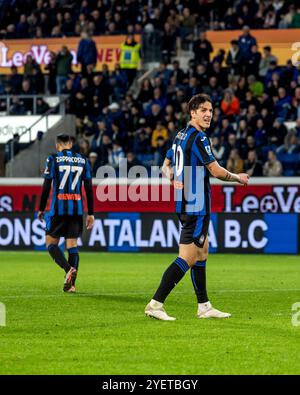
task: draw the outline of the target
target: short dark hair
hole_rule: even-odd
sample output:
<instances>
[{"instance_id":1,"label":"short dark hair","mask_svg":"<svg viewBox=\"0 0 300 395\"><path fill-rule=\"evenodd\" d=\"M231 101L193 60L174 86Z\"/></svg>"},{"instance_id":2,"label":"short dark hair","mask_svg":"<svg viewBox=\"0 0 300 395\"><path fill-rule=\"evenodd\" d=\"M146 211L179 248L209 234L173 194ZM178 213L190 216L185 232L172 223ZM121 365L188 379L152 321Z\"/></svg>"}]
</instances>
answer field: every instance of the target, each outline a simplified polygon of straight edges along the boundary
<instances>
[{"instance_id":1,"label":"short dark hair","mask_svg":"<svg viewBox=\"0 0 300 395\"><path fill-rule=\"evenodd\" d=\"M59 134L58 136L57 134L56 141L58 143L62 143L66 144L68 143L72 143L71 136L67 134Z\"/></svg>"},{"instance_id":2,"label":"short dark hair","mask_svg":"<svg viewBox=\"0 0 300 395\"><path fill-rule=\"evenodd\" d=\"M191 114L191 111L196 111L202 103L208 102L212 103L212 101L209 95L205 94L198 94L194 96L193 96L188 103L188 113Z\"/></svg>"}]
</instances>

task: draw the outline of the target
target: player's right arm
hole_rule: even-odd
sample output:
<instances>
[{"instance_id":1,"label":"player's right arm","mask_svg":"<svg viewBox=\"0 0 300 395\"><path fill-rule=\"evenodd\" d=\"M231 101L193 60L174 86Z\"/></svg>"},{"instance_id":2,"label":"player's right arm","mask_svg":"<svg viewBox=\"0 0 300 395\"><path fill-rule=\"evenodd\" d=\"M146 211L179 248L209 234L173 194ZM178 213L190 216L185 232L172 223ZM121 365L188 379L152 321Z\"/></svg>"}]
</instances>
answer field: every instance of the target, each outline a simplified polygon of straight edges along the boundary
<instances>
[{"instance_id":1,"label":"player's right arm","mask_svg":"<svg viewBox=\"0 0 300 395\"><path fill-rule=\"evenodd\" d=\"M43 174L44 180L40 201L38 215L38 220L43 221L44 216L44 212L46 207L50 192L51 188L52 180L54 176L54 160L53 156L50 155L47 159L45 169Z\"/></svg>"},{"instance_id":2,"label":"player's right arm","mask_svg":"<svg viewBox=\"0 0 300 395\"><path fill-rule=\"evenodd\" d=\"M239 183L243 185L247 185L249 181L249 175L245 173L241 173L237 174L229 172L228 170L218 164L216 160L206 165L206 167L212 175L213 176L223 181L235 182Z\"/></svg>"},{"instance_id":3,"label":"player's right arm","mask_svg":"<svg viewBox=\"0 0 300 395\"><path fill-rule=\"evenodd\" d=\"M172 182L174 178L174 173L172 164L173 154L173 150L171 147L167 152L166 157L164 161L163 165L161 169L163 174Z\"/></svg>"},{"instance_id":4,"label":"player's right arm","mask_svg":"<svg viewBox=\"0 0 300 395\"><path fill-rule=\"evenodd\" d=\"M172 182L174 178L174 174L172 166L172 161L167 158L165 158L162 168L162 173Z\"/></svg>"}]
</instances>

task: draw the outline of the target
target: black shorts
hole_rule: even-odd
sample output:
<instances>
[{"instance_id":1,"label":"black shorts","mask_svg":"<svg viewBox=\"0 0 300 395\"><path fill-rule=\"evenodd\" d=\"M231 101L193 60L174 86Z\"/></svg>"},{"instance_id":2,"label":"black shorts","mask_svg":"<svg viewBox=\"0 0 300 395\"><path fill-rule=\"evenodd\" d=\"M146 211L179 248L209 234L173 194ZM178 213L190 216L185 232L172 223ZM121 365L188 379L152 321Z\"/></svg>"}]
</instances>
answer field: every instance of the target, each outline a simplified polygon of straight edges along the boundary
<instances>
[{"instance_id":1,"label":"black shorts","mask_svg":"<svg viewBox=\"0 0 300 395\"><path fill-rule=\"evenodd\" d=\"M82 233L83 227L83 216L76 215L72 216L68 215L56 215L52 216L45 217L46 223L46 235L49 235L55 238L64 237L64 238L73 239L80 237Z\"/></svg>"},{"instance_id":2,"label":"black shorts","mask_svg":"<svg viewBox=\"0 0 300 395\"><path fill-rule=\"evenodd\" d=\"M179 244L186 244L195 243L199 248L203 248L208 232L210 220L210 214L202 215L194 215L178 214L179 219L182 225L182 229L181 231Z\"/></svg>"}]
</instances>

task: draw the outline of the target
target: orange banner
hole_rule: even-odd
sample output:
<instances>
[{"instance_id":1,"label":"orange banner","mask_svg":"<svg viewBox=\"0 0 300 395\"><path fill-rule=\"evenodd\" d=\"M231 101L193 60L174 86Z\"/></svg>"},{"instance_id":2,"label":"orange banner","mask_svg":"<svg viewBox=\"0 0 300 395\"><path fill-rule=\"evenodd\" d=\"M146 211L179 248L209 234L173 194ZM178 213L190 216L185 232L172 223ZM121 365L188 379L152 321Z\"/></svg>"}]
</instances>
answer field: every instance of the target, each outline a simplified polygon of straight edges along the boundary
<instances>
[{"instance_id":1,"label":"orange banner","mask_svg":"<svg viewBox=\"0 0 300 395\"><path fill-rule=\"evenodd\" d=\"M261 52L264 46L270 45L272 49L272 53L277 57L280 65L285 65L288 59L299 59L300 55L300 29L272 29L268 30L252 30L251 35L255 37ZM227 52L230 47L230 41L234 39L238 39L242 32L241 30L234 30L232 31L211 31L207 32L207 38L211 41L214 48L213 56L215 56L219 49L223 49Z\"/></svg>"},{"instance_id":2,"label":"orange banner","mask_svg":"<svg viewBox=\"0 0 300 395\"><path fill-rule=\"evenodd\" d=\"M80 71L80 66L78 65L76 53L80 39L79 37L70 37L66 38L59 38L12 40L5 40L0 42L0 74L10 74L10 67L15 64L21 74L28 54L31 54L44 71L44 67L50 62L50 52L53 51L57 53L60 51L63 45L67 45L73 56L73 70L76 72ZM110 70L114 69L116 63L120 62L120 46L125 41L126 35L117 35L115 36L98 36L93 38L96 43L98 55L98 59L96 68L98 71L102 70L103 64L107 64ZM137 35L135 37L137 42L141 42L141 36Z\"/></svg>"}]
</instances>

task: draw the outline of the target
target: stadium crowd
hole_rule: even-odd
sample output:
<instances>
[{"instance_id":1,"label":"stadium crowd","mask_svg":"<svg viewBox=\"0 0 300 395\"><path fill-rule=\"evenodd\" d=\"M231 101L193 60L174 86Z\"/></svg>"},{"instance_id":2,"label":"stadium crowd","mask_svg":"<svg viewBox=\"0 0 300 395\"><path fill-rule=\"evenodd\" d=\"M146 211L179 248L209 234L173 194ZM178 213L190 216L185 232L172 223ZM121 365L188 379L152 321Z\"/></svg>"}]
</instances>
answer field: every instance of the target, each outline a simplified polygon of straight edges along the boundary
<instances>
[{"instance_id":1,"label":"stadium crowd","mask_svg":"<svg viewBox=\"0 0 300 395\"><path fill-rule=\"evenodd\" d=\"M177 130L184 127L188 119L186 112L188 100L194 95L201 92L211 95L215 110L209 133L214 154L220 163L235 172L245 171L254 176L299 175L300 131L300 68L295 67L289 59L285 65L280 65L270 46L259 48L253 31L248 28L300 27L300 7L293 1L208 1L142 1L126 0L122 3L115 1L82 1L79 6L75 1L14 1L16 11L12 12L7 8L5 13L6 29L1 25L4 38L53 36L53 29L57 36L82 34L82 40L90 41L85 54L91 58L90 64L94 64L95 44L90 34L138 33L162 29L161 51L163 56L159 67L148 78L139 78L138 91L133 91L127 74L118 63L112 72L105 64L101 72L94 72L94 68L84 67L79 75L72 71L72 55L65 45L58 54L53 53L48 68L49 75L47 91L54 94L61 93L70 95L67 105L67 111L76 115L76 148L89 157L94 176L98 167L108 163L116 168L121 158L127 157L129 167L136 164L161 165ZM0 82L0 93L15 95L13 104L9 110L10 114L24 114L31 110L31 101L19 100L18 94L43 94L45 87L44 75L34 59L28 56L23 75L18 74L18 70L13 66L11 76L5 76ZM233 38L229 52L221 51L212 57L213 45L207 38L205 30L201 30L195 35L195 28L198 24L201 28L226 29L243 29L243 33ZM189 44L193 51L193 58L189 61L187 69L183 70L175 57L175 43L178 36ZM37 112L42 114L49 108L42 98L38 101ZM296 121L296 127L290 130L284 124L288 121ZM27 16L25 3L30 5L36 10Z\"/></svg>"},{"instance_id":2,"label":"stadium crowd","mask_svg":"<svg viewBox=\"0 0 300 395\"><path fill-rule=\"evenodd\" d=\"M79 36L82 29L89 30L91 35L138 33L153 29L163 30L170 27L172 32L188 39L192 37L195 26L199 26L203 29L225 30L238 29L245 25L256 29L300 27L300 3L296 0L181 0L126 0L122 1L108 0L2 0L0 15L0 33L2 39L75 36Z\"/></svg>"}]
</instances>

